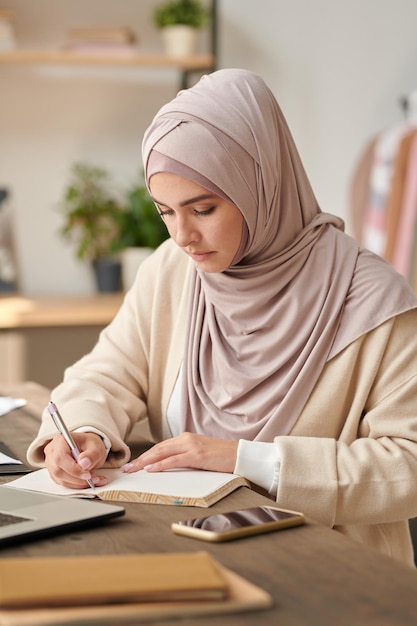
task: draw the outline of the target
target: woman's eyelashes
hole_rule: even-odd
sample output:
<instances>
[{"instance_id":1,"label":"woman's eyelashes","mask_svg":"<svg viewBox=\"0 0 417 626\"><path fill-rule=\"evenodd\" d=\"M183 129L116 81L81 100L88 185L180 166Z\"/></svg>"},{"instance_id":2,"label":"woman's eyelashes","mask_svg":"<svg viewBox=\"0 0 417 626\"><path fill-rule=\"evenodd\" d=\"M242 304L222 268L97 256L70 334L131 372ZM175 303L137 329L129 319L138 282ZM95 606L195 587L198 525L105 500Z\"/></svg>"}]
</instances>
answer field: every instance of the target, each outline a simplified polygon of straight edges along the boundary
<instances>
[{"instance_id":1,"label":"woman's eyelashes","mask_svg":"<svg viewBox=\"0 0 417 626\"><path fill-rule=\"evenodd\" d=\"M201 216L210 214L216 209L214 208L216 207L212 206L206 209L202 210L200 210L194 209L194 214L198 216L201 215Z\"/></svg>"},{"instance_id":2,"label":"woman's eyelashes","mask_svg":"<svg viewBox=\"0 0 417 626\"><path fill-rule=\"evenodd\" d=\"M215 209L217 207L213 206L212 206L208 208L203 210L196 209L196 208L192 209L193 214L196 216L203 216L211 214ZM157 210L158 210L160 216L163 218L166 216L170 216L174 215L175 211L171 209L163 209L157 206Z\"/></svg>"},{"instance_id":3,"label":"woman's eyelashes","mask_svg":"<svg viewBox=\"0 0 417 626\"><path fill-rule=\"evenodd\" d=\"M163 210L158 207L157 208L158 212L161 218L163 218L168 215L173 213L173 211L169 210Z\"/></svg>"}]
</instances>

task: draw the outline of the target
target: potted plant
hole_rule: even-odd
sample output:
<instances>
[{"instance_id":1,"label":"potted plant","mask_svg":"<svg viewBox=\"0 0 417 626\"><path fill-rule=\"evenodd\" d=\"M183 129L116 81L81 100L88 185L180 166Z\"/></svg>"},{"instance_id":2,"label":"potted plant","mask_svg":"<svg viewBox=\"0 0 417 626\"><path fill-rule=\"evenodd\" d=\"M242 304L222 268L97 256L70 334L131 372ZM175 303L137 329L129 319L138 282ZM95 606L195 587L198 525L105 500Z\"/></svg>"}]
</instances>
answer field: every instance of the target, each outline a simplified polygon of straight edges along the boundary
<instances>
[{"instance_id":1,"label":"potted plant","mask_svg":"<svg viewBox=\"0 0 417 626\"><path fill-rule=\"evenodd\" d=\"M161 31L166 51L170 56L186 56L194 53L196 48L198 30L205 26L208 19L208 12L205 6L198 0L169 0L156 7L153 16L154 23Z\"/></svg>"},{"instance_id":2,"label":"potted plant","mask_svg":"<svg viewBox=\"0 0 417 626\"><path fill-rule=\"evenodd\" d=\"M120 215L123 209L121 204L111 188L109 174L105 169L84 163L76 163L72 166L71 179L65 192L62 209L66 220L59 233L66 239L76 243L76 257L81 260L89 260L94 268L98 291L117 291L121 289L121 262L117 255L121 248L120 235Z\"/></svg>"},{"instance_id":3,"label":"potted plant","mask_svg":"<svg viewBox=\"0 0 417 626\"><path fill-rule=\"evenodd\" d=\"M120 245L122 249L122 282L126 291L132 284L139 266L143 259L148 255L168 237L168 232L149 194L142 177L127 190L125 208L120 214Z\"/></svg>"}]
</instances>

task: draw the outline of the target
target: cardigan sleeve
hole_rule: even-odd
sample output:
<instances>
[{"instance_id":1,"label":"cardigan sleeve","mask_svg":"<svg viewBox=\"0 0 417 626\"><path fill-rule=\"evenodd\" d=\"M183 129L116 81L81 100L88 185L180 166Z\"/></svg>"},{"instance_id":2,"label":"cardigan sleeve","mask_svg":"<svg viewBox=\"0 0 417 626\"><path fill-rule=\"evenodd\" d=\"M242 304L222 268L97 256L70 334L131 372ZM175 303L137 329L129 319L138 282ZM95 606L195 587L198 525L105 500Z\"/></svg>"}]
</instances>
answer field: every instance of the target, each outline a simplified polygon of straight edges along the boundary
<instances>
[{"instance_id":1,"label":"cardigan sleeve","mask_svg":"<svg viewBox=\"0 0 417 626\"><path fill-rule=\"evenodd\" d=\"M59 407L70 430L75 430L86 426L95 428L101 432L111 441L112 451L108 461L114 460L116 464L125 462L130 456L129 450L124 441L136 421L146 416L146 407L144 399L146 395L146 356L135 325L134 293L128 293L121 308L112 322L101 333L98 341L91 352L83 357L64 372L64 381L52 391L51 398ZM37 467L44 462L43 445L57 433L45 409L42 416L42 422L38 435L29 447L27 455L29 462Z\"/></svg>"},{"instance_id":2,"label":"cardigan sleeve","mask_svg":"<svg viewBox=\"0 0 417 626\"><path fill-rule=\"evenodd\" d=\"M315 391L316 399L312 404L314 411L307 409L305 416L301 416L295 433L274 439L282 454L277 500L281 507L304 511L309 516L329 526L394 522L417 516L417 499L415 495L417 473L417 311L413 310L387 322L356 342L328 364L328 371L321 376Z\"/></svg>"},{"instance_id":3,"label":"cardigan sleeve","mask_svg":"<svg viewBox=\"0 0 417 626\"><path fill-rule=\"evenodd\" d=\"M162 413L161 398L163 394L164 374L169 351L179 353L174 341L181 341L181 333L172 330L181 309L177 302L184 300L185 278L184 254L169 240L141 264L134 285L126 295L120 309L111 323L101 332L97 343L91 352L83 357L65 371L63 382L52 391L52 399L59 407L70 430L93 426L112 442L107 464L118 466L129 460L130 452L126 441L135 423L148 419L153 433L161 431ZM44 463L43 445L57 433L46 409L37 437L30 445L27 453L28 461L36 467Z\"/></svg>"}]
</instances>

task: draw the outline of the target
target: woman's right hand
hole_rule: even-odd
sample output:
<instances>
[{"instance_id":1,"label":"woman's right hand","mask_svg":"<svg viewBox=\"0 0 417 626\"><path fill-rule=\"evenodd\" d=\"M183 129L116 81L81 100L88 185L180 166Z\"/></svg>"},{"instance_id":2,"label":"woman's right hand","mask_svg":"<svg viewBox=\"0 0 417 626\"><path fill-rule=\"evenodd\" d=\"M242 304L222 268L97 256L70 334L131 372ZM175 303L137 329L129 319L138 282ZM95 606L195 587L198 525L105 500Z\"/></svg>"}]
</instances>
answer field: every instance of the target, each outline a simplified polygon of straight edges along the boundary
<instances>
[{"instance_id":1,"label":"woman's right hand","mask_svg":"<svg viewBox=\"0 0 417 626\"><path fill-rule=\"evenodd\" d=\"M66 487L76 489L82 489L88 487L87 479L91 478L95 486L105 486L108 482L106 477L92 473L95 468L102 467L107 457L107 453L103 441L100 436L95 433L89 433L73 432L71 434L80 452L78 461L75 461L68 445L61 434L58 434L44 446L45 463L52 479L57 483Z\"/></svg>"}]
</instances>

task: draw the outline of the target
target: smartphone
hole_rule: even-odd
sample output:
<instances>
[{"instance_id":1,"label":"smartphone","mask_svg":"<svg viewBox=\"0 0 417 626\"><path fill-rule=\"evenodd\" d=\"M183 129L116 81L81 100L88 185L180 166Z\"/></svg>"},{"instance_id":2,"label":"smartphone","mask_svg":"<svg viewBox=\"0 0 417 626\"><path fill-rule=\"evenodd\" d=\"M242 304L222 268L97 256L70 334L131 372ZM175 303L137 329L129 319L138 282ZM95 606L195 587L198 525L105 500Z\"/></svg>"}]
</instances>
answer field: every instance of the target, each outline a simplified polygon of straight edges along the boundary
<instances>
[{"instance_id":1,"label":"smartphone","mask_svg":"<svg viewBox=\"0 0 417 626\"><path fill-rule=\"evenodd\" d=\"M257 507L233 511L222 514L216 514L203 517L175 522L170 526L174 533L212 542L222 542L237 539L242 537L265 533L303 524L305 519L302 513L277 508L270 506Z\"/></svg>"}]
</instances>

